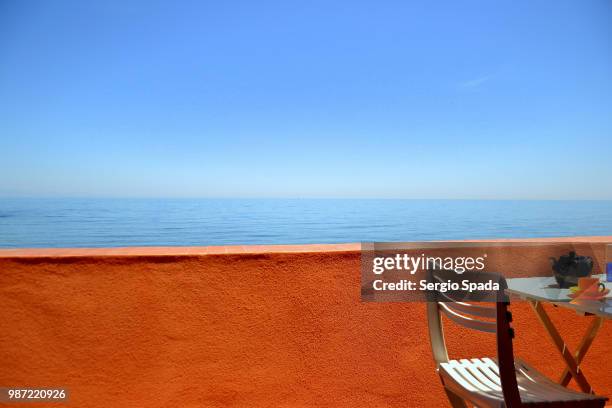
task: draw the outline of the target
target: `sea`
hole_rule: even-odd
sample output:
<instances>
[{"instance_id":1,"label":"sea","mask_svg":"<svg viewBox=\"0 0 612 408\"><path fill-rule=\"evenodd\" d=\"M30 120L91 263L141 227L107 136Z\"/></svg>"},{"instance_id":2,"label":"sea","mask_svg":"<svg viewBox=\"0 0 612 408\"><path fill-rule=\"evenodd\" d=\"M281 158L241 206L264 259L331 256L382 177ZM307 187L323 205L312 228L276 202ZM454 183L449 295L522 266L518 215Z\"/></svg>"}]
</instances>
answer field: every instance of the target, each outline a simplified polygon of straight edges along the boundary
<instances>
[{"instance_id":1,"label":"sea","mask_svg":"<svg viewBox=\"0 0 612 408\"><path fill-rule=\"evenodd\" d=\"M612 235L612 201L457 200L349 199L154 199L0 198L0 248L59 247L183 246L381 242L581 236Z\"/></svg>"}]
</instances>

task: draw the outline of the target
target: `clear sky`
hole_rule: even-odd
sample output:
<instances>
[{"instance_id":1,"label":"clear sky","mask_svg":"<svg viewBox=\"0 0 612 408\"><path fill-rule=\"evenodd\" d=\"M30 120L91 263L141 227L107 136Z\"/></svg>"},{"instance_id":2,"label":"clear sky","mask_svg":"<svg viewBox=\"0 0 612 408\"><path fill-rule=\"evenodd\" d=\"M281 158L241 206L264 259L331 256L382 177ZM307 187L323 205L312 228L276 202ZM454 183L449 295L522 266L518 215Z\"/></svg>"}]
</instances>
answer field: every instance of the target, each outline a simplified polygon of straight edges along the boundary
<instances>
[{"instance_id":1,"label":"clear sky","mask_svg":"<svg viewBox=\"0 0 612 408\"><path fill-rule=\"evenodd\" d=\"M525 198L612 198L612 2L605 0L561 1L308 1L26 1L0 1L0 196L286 197Z\"/></svg>"}]
</instances>

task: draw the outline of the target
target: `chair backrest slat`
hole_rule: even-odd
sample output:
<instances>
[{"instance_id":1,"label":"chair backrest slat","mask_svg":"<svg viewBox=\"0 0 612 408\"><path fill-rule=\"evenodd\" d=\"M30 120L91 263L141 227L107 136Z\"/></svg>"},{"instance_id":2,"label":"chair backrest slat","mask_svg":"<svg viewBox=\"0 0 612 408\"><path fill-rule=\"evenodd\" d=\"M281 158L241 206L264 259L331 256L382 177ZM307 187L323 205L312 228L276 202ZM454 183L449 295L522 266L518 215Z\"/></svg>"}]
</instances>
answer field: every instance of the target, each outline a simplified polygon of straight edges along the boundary
<instances>
[{"instance_id":1,"label":"chair backrest slat","mask_svg":"<svg viewBox=\"0 0 612 408\"><path fill-rule=\"evenodd\" d=\"M450 319L454 321L454 322L470 329L491 333L496 333L496 322L492 321L484 321L472 318L461 314L455 310L452 303L448 303L440 302L439 305L441 311Z\"/></svg>"},{"instance_id":2,"label":"chair backrest slat","mask_svg":"<svg viewBox=\"0 0 612 408\"><path fill-rule=\"evenodd\" d=\"M496 318L496 312L495 308L491 307L481 306L466 302L454 301L443 293L439 292L439 302L445 302L450 305L460 313L470 315L487 318L494 319Z\"/></svg>"}]
</instances>

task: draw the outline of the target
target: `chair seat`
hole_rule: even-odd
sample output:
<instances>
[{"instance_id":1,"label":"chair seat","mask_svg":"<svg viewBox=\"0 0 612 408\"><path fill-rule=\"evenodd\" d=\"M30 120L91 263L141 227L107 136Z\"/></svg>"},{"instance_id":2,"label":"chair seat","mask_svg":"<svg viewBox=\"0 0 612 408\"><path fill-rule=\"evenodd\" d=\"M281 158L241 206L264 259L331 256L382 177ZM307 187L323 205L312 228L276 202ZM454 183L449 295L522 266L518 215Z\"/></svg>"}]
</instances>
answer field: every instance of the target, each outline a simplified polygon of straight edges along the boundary
<instances>
[{"instance_id":1,"label":"chair seat","mask_svg":"<svg viewBox=\"0 0 612 408\"><path fill-rule=\"evenodd\" d=\"M502 391L498 365L494 359L489 358L453 360L440 364L439 373L445 386L460 397L479 406L500 407L505 407ZM516 359L515 363L516 375L522 404L531 407L554 407L556 402L565 407L604 407L607 398L600 396L573 391L555 383L522 361Z\"/></svg>"}]
</instances>

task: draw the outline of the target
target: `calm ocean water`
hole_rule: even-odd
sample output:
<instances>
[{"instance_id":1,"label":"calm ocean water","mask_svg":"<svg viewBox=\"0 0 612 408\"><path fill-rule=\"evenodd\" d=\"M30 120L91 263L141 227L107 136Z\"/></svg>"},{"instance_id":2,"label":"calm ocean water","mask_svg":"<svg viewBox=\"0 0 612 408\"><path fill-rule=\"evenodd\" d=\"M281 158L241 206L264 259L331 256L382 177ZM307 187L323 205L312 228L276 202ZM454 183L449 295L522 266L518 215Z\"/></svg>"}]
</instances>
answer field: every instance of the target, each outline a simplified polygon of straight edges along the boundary
<instances>
[{"instance_id":1,"label":"calm ocean water","mask_svg":"<svg viewBox=\"0 0 612 408\"><path fill-rule=\"evenodd\" d=\"M110 247L114 246L266 244L327 243L382 241L446 240L480 238L539 237L589 235L612 235L612 201L476 201L454 200L382 200L246 199L0 199L0 247Z\"/></svg>"}]
</instances>

